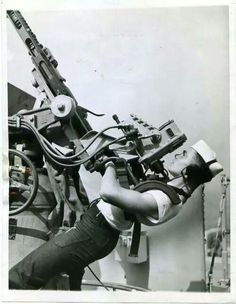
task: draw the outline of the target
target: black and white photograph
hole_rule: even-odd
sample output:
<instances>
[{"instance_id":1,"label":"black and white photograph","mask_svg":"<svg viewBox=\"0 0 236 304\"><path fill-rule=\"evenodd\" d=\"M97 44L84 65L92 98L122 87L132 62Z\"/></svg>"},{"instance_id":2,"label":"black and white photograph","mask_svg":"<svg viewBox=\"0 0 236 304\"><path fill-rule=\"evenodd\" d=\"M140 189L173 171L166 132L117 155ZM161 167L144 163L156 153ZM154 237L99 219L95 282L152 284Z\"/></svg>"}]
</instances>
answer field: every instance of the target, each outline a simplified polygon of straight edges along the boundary
<instances>
[{"instance_id":1,"label":"black and white photograph","mask_svg":"<svg viewBox=\"0 0 236 304\"><path fill-rule=\"evenodd\" d=\"M73 1L58 1L58 5L48 3L45 7L38 4L6 6L7 0L3 7L2 72L2 171L3 230L2 284L4 292L3 301L74 302L173 302L177 296L180 301L221 303L224 299L235 302L235 184L232 167L235 163L235 131L235 83L235 74L233 49L235 45L232 30L235 25L235 7L227 4L209 5L159 5L144 2L100 1L96 4L76 6Z\"/></svg>"}]
</instances>

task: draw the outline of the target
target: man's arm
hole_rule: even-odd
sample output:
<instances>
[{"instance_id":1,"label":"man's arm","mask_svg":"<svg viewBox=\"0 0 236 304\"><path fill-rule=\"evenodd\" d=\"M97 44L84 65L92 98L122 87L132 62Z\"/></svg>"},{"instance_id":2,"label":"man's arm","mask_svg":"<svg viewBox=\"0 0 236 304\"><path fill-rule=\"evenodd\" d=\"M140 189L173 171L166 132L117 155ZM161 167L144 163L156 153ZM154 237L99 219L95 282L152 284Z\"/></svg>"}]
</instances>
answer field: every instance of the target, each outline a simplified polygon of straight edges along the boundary
<instances>
[{"instance_id":1,"label":"man's arm","mask_svg":"<svg viewBox=\"0 0 236 304\"><path fill-rule=\"evenodd\" d=\"M100 194L101 197L104 201L121 208L129 212L146 215L150 215L156 214L158 217L158 209L157 204L153 196L149 193L139 193L139 192L121 187L117 179L116 174L115 168L113 164L109 163L109 164L102 179Z\"/></svg>"}]
</instances>

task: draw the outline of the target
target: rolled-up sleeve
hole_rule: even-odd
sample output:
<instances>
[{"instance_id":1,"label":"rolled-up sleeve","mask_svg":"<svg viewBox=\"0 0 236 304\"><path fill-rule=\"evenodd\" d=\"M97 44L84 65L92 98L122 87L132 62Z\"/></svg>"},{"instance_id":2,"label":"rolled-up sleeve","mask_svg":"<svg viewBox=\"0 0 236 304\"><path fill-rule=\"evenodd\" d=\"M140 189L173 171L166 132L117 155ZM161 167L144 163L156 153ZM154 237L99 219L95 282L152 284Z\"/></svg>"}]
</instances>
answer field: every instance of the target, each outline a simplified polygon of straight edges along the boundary
<instances>
[{"instance_id":1,"label":"rolled-up sleeve","mask_svg":"<svg viewBox=\"0 0 236 304\"><path fill-rule=\"evenodd\" d=\"M182 207L182 203L175 205L172 204L170 199L169 198L166 194L159 190L150 190L146 192L149 193L154 197L157 205L157 211L150 216L141 215L141 214L136 215L136 217L139 222L149 226L158 225L163 223L169 220L174 217L178 214Z\"/></svg>"}]
</instances>

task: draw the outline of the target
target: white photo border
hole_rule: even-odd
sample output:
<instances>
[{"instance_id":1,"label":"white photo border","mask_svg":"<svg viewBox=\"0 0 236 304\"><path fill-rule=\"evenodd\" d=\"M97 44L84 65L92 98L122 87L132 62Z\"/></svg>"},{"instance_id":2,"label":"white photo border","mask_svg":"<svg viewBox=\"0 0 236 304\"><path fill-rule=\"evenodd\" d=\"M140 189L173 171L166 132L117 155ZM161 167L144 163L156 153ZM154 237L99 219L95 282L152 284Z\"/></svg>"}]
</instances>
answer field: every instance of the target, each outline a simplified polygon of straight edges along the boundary
<instances>
[{"instance_id":1,"label":"white photo border","mask_svg":"<svg viewBox=\"0 0 236 304\"><path fill-rule=\"evenodd\" d=\"M1 111L0 122L2 127L1 132L1 167L2 171L1 178L1 186L2 202L6 202L8 199L8 165L7 160L8 150L7 103L7 83L6 58L7 54L6 43L7 39L6 34L6 19L5 17L7 9L42 10L56 10L106 8L145 8L150 7L205 6L227 5L229 9L230 56L230 153L231 203L230 208L231 220L231 291L228 293L215 293L169 292L152 292L146 293L134 292L130 293L122 292L111 293L99 291L99 300L97 291L84 291L79 293L80 303L187 303L236 303L236 296L235 292L236 280L236 259L232 258L236 256L236 185L235 168L236 170L236 101L236 61L235 57L236 53L236 3L229 1L160 1L156 0L120 1L107 1L103 0L93 1L64 0L38 1L21 0L20 2L16 0L1 1L1 75L2 83L1 102ZM2 302L5 303L31 302L56 303L68 302L73 303L78 302L78 293L72 291L68 292L62 291L12 291L8 290L8 235L6 227L8 227L8 205L3 203L1 215L2 219L1 224L1 278Z\"/></svg>"}]
</instances>

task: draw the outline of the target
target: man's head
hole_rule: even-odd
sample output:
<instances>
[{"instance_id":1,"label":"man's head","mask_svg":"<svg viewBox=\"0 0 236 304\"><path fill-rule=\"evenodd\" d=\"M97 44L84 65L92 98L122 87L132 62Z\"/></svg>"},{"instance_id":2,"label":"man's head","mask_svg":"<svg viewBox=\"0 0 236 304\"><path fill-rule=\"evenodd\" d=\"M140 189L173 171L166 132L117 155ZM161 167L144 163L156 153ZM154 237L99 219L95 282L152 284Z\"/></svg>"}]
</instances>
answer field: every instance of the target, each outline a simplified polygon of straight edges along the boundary
<instances>
[{"instance_id":1,"label":"man's head","mask_svg":"<svg viewBox=\"0 0 236 304\"><path fill-rule=\"evenodd\" d=\"M223 167L217 162L216 157L216 153L207 145L205 141L199 140L198 142L188 149L184 151L180 154L175 155L175 159L174 159L169 167L169 172L175 177L181 175L182 173L187 174L188 178L192 178L200 183L204 183L209 181L216 175L223 170Z\"/></svg>"}]
</instances>

